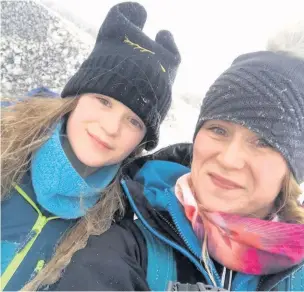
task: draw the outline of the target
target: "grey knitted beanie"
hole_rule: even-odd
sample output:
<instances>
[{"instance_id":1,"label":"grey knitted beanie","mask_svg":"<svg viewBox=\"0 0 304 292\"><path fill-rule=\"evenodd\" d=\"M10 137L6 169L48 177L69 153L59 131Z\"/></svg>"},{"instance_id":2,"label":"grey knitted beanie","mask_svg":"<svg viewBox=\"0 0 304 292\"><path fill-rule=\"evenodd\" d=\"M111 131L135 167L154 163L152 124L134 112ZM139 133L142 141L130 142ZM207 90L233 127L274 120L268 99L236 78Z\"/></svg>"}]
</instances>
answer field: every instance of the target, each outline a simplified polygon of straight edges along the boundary
<instances>
[{"instance_id":1,"label":"grey knitted beanie","mask_svg":"<svg viewBox=\"0 0 304 292\"><path fill-rule=\"evenodd\" d=\"M262 51L239 56L232 64L231 67L222 74L209 89L203 101L194 137L195 138L197 133L205 121L214 119L230 121L244 126L258 134L283 155L287 162L297 181L300 183L304 181L304 61L299 58L293 57L283 52Z\"/></svg>"}]
</instances>

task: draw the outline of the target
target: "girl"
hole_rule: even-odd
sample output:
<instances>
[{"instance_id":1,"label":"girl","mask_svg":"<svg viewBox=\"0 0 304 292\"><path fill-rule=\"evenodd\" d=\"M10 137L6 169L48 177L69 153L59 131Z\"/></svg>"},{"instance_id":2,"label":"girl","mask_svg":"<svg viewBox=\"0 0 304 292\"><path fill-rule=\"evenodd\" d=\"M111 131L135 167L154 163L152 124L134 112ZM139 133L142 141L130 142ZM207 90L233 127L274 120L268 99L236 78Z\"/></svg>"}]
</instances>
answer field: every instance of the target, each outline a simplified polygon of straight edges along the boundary
<instances>
[{"instance_id":1,"label":"girl","mask_svg":"<svg viewBox=\"0 0 304 292\"><path fill-rule=\"evenodd\" d=\"M75 251L85 246L89 234L100 234L109 228L111 223L125 211L120 197L119 170L126 159L140 153L143 149L150 150L157 146L159 127L169 109L171 101L171 89L180 60L180 56L172 35L167 31L159 31L154 42L142 32L146 19L146 10L137 3L126 2L115 6L111 9L99 31L94 49L62 91L61 98L32 97L17 102L13 105L2 109L1 152L2 176L1 180L2 196L6 200L2 201L1 282L2 290L19 290L30 280L30 290L52 283L57 279Z\"/></svg>"}]
</instances>

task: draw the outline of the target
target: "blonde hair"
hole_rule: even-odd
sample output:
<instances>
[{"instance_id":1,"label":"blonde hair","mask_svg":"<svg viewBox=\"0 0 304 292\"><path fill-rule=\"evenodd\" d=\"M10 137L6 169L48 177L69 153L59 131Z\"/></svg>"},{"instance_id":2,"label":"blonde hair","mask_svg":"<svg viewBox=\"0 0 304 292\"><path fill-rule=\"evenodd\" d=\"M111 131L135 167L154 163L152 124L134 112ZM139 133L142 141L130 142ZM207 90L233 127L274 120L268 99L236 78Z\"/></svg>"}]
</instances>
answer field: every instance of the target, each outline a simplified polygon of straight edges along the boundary
<instances>
[{"instance_id":1,"label":"blonde hair","mask_svg":"<svg viewBox=\"0 0 304 292\"><path fill-rule=\"evenodd\" d=\"M304 224L304 208L299 201L300 196L302 192L300 185L299 185L292 174L288 173L285 179L283 184L283 188L280 194L279 194L275 203L276 207L275 211L281 221L289 223L293 223Z\"/></svg>"},{"instance_id":2,"label":"blonde hair","mask_svg":"<svg viewBox=\"0 0 304 292\"><path fill-rule=\"evenodd\" d=\"M65 115L73 110L77 104L76 98L68 98L64 99L58 98L37 97L33 98L23 98L19 99L13 98L2 98L13 105L1 108L1 197L7 196L12 187L12 182L19 183L24 174L27 172L32 153L37 149L49 138L52 131L52 127Z\"/></svg>"},{"instance_id":3,"label":"blonde hair","mask_svg":"<svg viewBox=\"0 0 304 292\"><path fill-rule=\"evenodd\" d=\"M23 98L18 100L14 98L1 99L12 103L13 105L1 109L1 194L3 199L11 192L13 182L19 183L24 175L28 170L31 154L37 149L49 138L52 133L54 125L62 118L75 109L78 99L76 98L63 98L35 97L33 98ZM36 290L43 285L48 285L54 283L60 278L62 270L68 265L74 253L85 246L90 235L99 235L109 229L116 215L123 216L124 210L124 205L121 196L121 191L119 177L119 173L113 182L106 190L102 192L102 199L81 219L63 237L56 250L55 254L43 269L38 274L35 278L23 287L24 290L31 291Z\"/></svg>"}]
</instances>

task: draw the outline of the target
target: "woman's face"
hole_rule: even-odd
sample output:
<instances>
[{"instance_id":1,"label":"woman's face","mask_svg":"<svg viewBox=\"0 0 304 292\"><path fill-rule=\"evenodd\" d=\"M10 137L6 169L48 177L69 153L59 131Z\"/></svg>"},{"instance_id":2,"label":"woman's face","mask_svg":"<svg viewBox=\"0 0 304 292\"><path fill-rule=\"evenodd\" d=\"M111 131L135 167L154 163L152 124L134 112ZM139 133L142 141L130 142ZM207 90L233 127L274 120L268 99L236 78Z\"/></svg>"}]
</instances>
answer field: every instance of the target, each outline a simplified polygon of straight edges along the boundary
<instances>
[{"instance_id":1,"label":"woman's face","mask_svg":"<svg viewBox=\"0 0 304 292\"><path fill-rule=\"evenodd\" d=\"M273 207L274 202L279 193L282 188L284 179L288 171L287 164L281 154L271 147L266 142L251 131L244 127L230 122L215 120L211 120L205 122L198 133L194 142L193 157L191 172L191 177L194 191L203 208L212 211L216 211L241 215L254 216L262 218L268 215Z\"/></svg>"},{"instance_id":2,"label":"woman's face","mask_svg":"<svg viewBox=\"0 0 304 292\"><path fill-rule=\"evenodd\" d=\"M123 104L116 100L110 97L97 94L85 94L80 97L77 105L75 109L68 118L67 127L67 136L73 150L78 159L84 164L90 167L100 167L119 163L125 159L139 144L143 139L146 133L146 128L142 120L131 110Z\"/></svg>"}]
</instances>

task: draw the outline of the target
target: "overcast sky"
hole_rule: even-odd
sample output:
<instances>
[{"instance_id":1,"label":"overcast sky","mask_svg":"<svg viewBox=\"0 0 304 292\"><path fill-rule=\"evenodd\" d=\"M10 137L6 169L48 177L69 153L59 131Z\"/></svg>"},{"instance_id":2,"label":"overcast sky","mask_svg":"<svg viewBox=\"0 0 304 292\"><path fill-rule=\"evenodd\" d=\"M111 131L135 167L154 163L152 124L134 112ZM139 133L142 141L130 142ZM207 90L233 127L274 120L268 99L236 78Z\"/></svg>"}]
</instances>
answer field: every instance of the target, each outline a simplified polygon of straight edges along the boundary
<instances>
[{"instance_id":1,"label":"overcast sky","mask_svg":"<svg viewBox=\"0 0 304 292\"><path fill-rule=\"evenodd\" d=\"M160 29L168 29L173 33L181 52L183 61L176 81L175 90L179 92L201 93L206 91L212 82L232 61L239 54L264 49L268 37L285 25L294 21L304 19L304 0L287 0L283 1L277 0L192 0L137 0L147 9L148 17L144 30L152 39ZM81 22L98 30L110 7L123 1L111 0L42 0L42 2L51 2L77 16Z\"/></svg>"}]
</instances>

